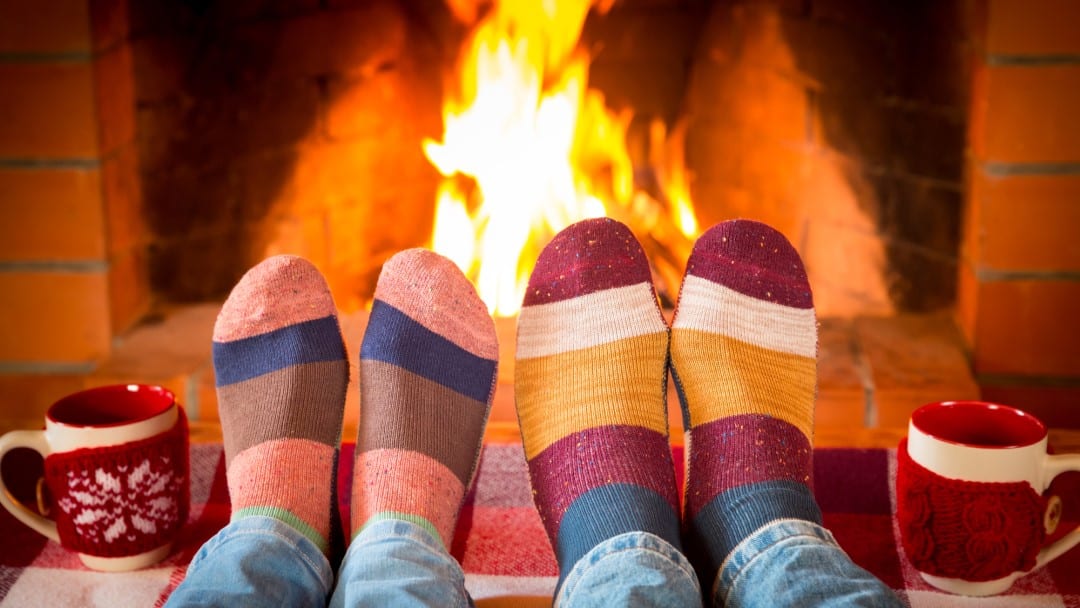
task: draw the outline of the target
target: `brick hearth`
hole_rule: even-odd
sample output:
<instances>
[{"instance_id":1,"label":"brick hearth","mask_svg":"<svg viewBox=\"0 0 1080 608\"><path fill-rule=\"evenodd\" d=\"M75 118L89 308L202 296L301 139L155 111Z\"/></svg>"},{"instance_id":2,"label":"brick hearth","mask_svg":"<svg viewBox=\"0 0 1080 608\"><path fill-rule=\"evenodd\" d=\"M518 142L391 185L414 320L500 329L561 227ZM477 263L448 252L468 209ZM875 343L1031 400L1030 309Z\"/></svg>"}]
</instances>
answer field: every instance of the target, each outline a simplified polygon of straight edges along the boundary
<instances>
[{"instance_id":1,"label":"brick hearth","mask_svg":"<svg viewBox=\"0 0 1080 608\"><path fill-rule=\"evenodd\" d=\"M979 389L973 379L962 346L962 340L950 318L944 315L904 315L885 318L826 319L820 324L819 387L817 426L824 429L904 427L911 411L920 404L933 400L979 398ZM81 377L43 377L24 384L22 397L26 428L40 425L41 416L52 400L78 387L114 383L141 382L164 384L177 394L193 421L216 422L218 418L211 353L211 334L219 304L206 304L174 309L155 322L143 324L119 339L110 359L91 374ZM491 420L495 428L516 425L513 401L513 350L515 326L512 319L496 320L500 341L500 371ZM367 318L366 312L342 314L341 321L352 370L346 412L346 429L355 429L358 413L356 360ZM668 390L673 439L681 440L681 423L674 389Z\"/></svg>"}]
</instances>

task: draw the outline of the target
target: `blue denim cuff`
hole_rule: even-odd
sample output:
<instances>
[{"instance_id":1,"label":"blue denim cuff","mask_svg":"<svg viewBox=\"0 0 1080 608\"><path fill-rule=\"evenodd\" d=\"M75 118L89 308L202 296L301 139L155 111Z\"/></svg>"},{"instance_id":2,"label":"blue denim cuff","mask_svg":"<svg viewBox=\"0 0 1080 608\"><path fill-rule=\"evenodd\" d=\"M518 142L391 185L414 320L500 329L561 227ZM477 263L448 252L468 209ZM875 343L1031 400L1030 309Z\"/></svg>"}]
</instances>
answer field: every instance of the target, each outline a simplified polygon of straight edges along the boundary
<instances>
[{"instance_id":1,"label":"blue denim cuff","mask_svg":"<svg viewBox=\"0 0 1080 608\"><path fill-rule=\"evenodd\" d=\"M169 597L167 606L178 606L216 604L224 605L241 604L249 606L281 606L285 604L307 604L323 602L334 586L334 571L322 550L296 529L272 517L253 515L235 519L204 543L191 561L185 579Z\"/></svg>"},{"instance_id":2,"label":"blue denim cuff","mask_svg":"<svg viewBox=\"0 0 1080 608\"><path fill-rule=\"evenodd\" d=\"M658 536L644 532L629 532L605 540L589 551L575 563L556 594L555 605L592 606L620 605L612 593L624 594L639 601L649 597L651 605L683 605L700 604L701 596L700 586L692 565L678 549Z\"/></svg>"},{"instance_id":3,"label":"blue denim cuff","mask_svg":"<svg viewBox=\"0 0 1080 608\"><path fill-rule=\"evenodd\" d=\"M838 551L842 551L830 531L815 523L798 519L784 519L771 522L760 528L736 546L722 563L713 586L712 597L716 605L726 605L729 594L748 565L781 542L786 546L803 545L824 545L833 547Z\"/></svg>"},{"instance_id":4,"label":"blue denim cuff","mask_svg":"<svg viewBox=\"0 0 1080 608\"><path fill-rule=\"evenodd\" d=\"M436 553L445 554L447 550L439 539L432 535L430 531L425 527L408 520L387 518L373 521L362 528L354 537L349 547L349 552L357 551L367 544L377 543L389 538L413 541Z\"/></svg>"}]
</instances>

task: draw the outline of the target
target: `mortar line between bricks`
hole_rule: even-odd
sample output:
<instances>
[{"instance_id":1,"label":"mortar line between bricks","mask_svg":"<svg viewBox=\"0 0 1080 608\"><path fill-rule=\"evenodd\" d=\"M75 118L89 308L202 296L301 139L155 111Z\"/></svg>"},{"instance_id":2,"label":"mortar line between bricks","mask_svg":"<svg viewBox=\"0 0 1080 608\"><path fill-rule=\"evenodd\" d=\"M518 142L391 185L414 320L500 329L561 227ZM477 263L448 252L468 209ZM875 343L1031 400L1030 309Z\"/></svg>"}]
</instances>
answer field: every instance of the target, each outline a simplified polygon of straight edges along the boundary
<instances>
[{"instance_id":1,"label":"mortar line between bricks","mask_svg":"<svg viewBox=\"0 0 1080 608\"><path fill-rule=\"evenodd\" d=\"M854 367L864 395L864 426L871 429L877 425L878 413L875 404L875 389L872 372L869 360L862 348L853 325L849 334L849 347Z\"/></svg>"}]
</instances>

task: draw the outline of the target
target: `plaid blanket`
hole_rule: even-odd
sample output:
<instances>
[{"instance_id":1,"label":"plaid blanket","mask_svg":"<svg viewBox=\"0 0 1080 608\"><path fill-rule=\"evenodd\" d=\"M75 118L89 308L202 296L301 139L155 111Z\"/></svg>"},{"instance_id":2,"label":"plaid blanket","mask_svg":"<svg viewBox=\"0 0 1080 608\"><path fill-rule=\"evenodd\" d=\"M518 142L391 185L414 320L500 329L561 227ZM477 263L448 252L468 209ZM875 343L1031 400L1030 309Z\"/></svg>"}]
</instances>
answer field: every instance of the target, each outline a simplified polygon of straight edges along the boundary
<instances>
[{"instance_id":1,"label":"plaid blanket","mask_svg":"<svg viewBox=\"0 0 1080 608\"><path fill-rule=\"evenodd\" d=\"M896 450L876 449L818 449L815 461L815 488L827 525L854 560L891 586L913 607L950 606L1080 606L1080 549L1075 548L1042 570L1021 578L1005 595L977 600L938 592L921 580L897 546L897 529L893 516ZM0 606L160 606L184 576L186 565L201 545L228 521L229 508L221 445L193 445L191 454L192 508L184 539L165 562L144 570L127 573L103 573L87 570L74 554L34 533L0 508ZM485 447L475 483L462 514L451 549L466 571L467 586L479 605L516 605L549 601L556 579L556 564L532 501L521 444L490 444ZM338 496L346 530L351 466L347 464L340 471ZM14 486L14 477L33 475L32 468L15 461L14 453L5 459L4 476ZM1080 496L1080 482L1074 477L1064 480L1059 495ZM342 463L352 463L352 444L343 445ZM1075 508L1066 515L1071 522L1077 520ZM681 462L682 452L676 447L676 460Z\"/></svg>"}]
</instances>

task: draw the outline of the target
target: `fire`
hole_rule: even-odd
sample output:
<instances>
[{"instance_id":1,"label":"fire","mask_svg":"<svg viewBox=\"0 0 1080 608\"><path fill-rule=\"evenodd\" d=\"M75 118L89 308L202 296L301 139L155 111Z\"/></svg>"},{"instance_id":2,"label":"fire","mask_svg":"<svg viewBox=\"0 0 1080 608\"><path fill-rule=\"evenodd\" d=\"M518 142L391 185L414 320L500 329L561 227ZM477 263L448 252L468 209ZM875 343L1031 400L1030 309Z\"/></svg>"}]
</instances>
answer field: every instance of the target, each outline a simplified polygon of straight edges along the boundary
<instances>
[{"instance_id":1,"label":"fire","mask_svg":"<svg viewBox=\"0 0 1080 608\"><path fill-rule=\"evenodd\" d=\"M444 103L444 131L442 141L424 141L425 154L444 178L437 196L432 248L453 260L473 281L493 315L510 316L518 312L530 272L541 249L556 232L581 219L608 215L624 221L638 232L676 243L674 255L681 255L697 229L682 157L682 134L678 128L668 139L663 123L655 121L650 132L650 164L662 195L648 194L635 186L634 167L625 144L632 113L609 111L601 93L588 88L589 57L577 44L589 10L608 11L613 0L538 2L505 1L492 4L472 29L457 67L456 91ZM456 0L450 6L466 22L474 20L479 6Z\"/></svg>"}]
</instances>

